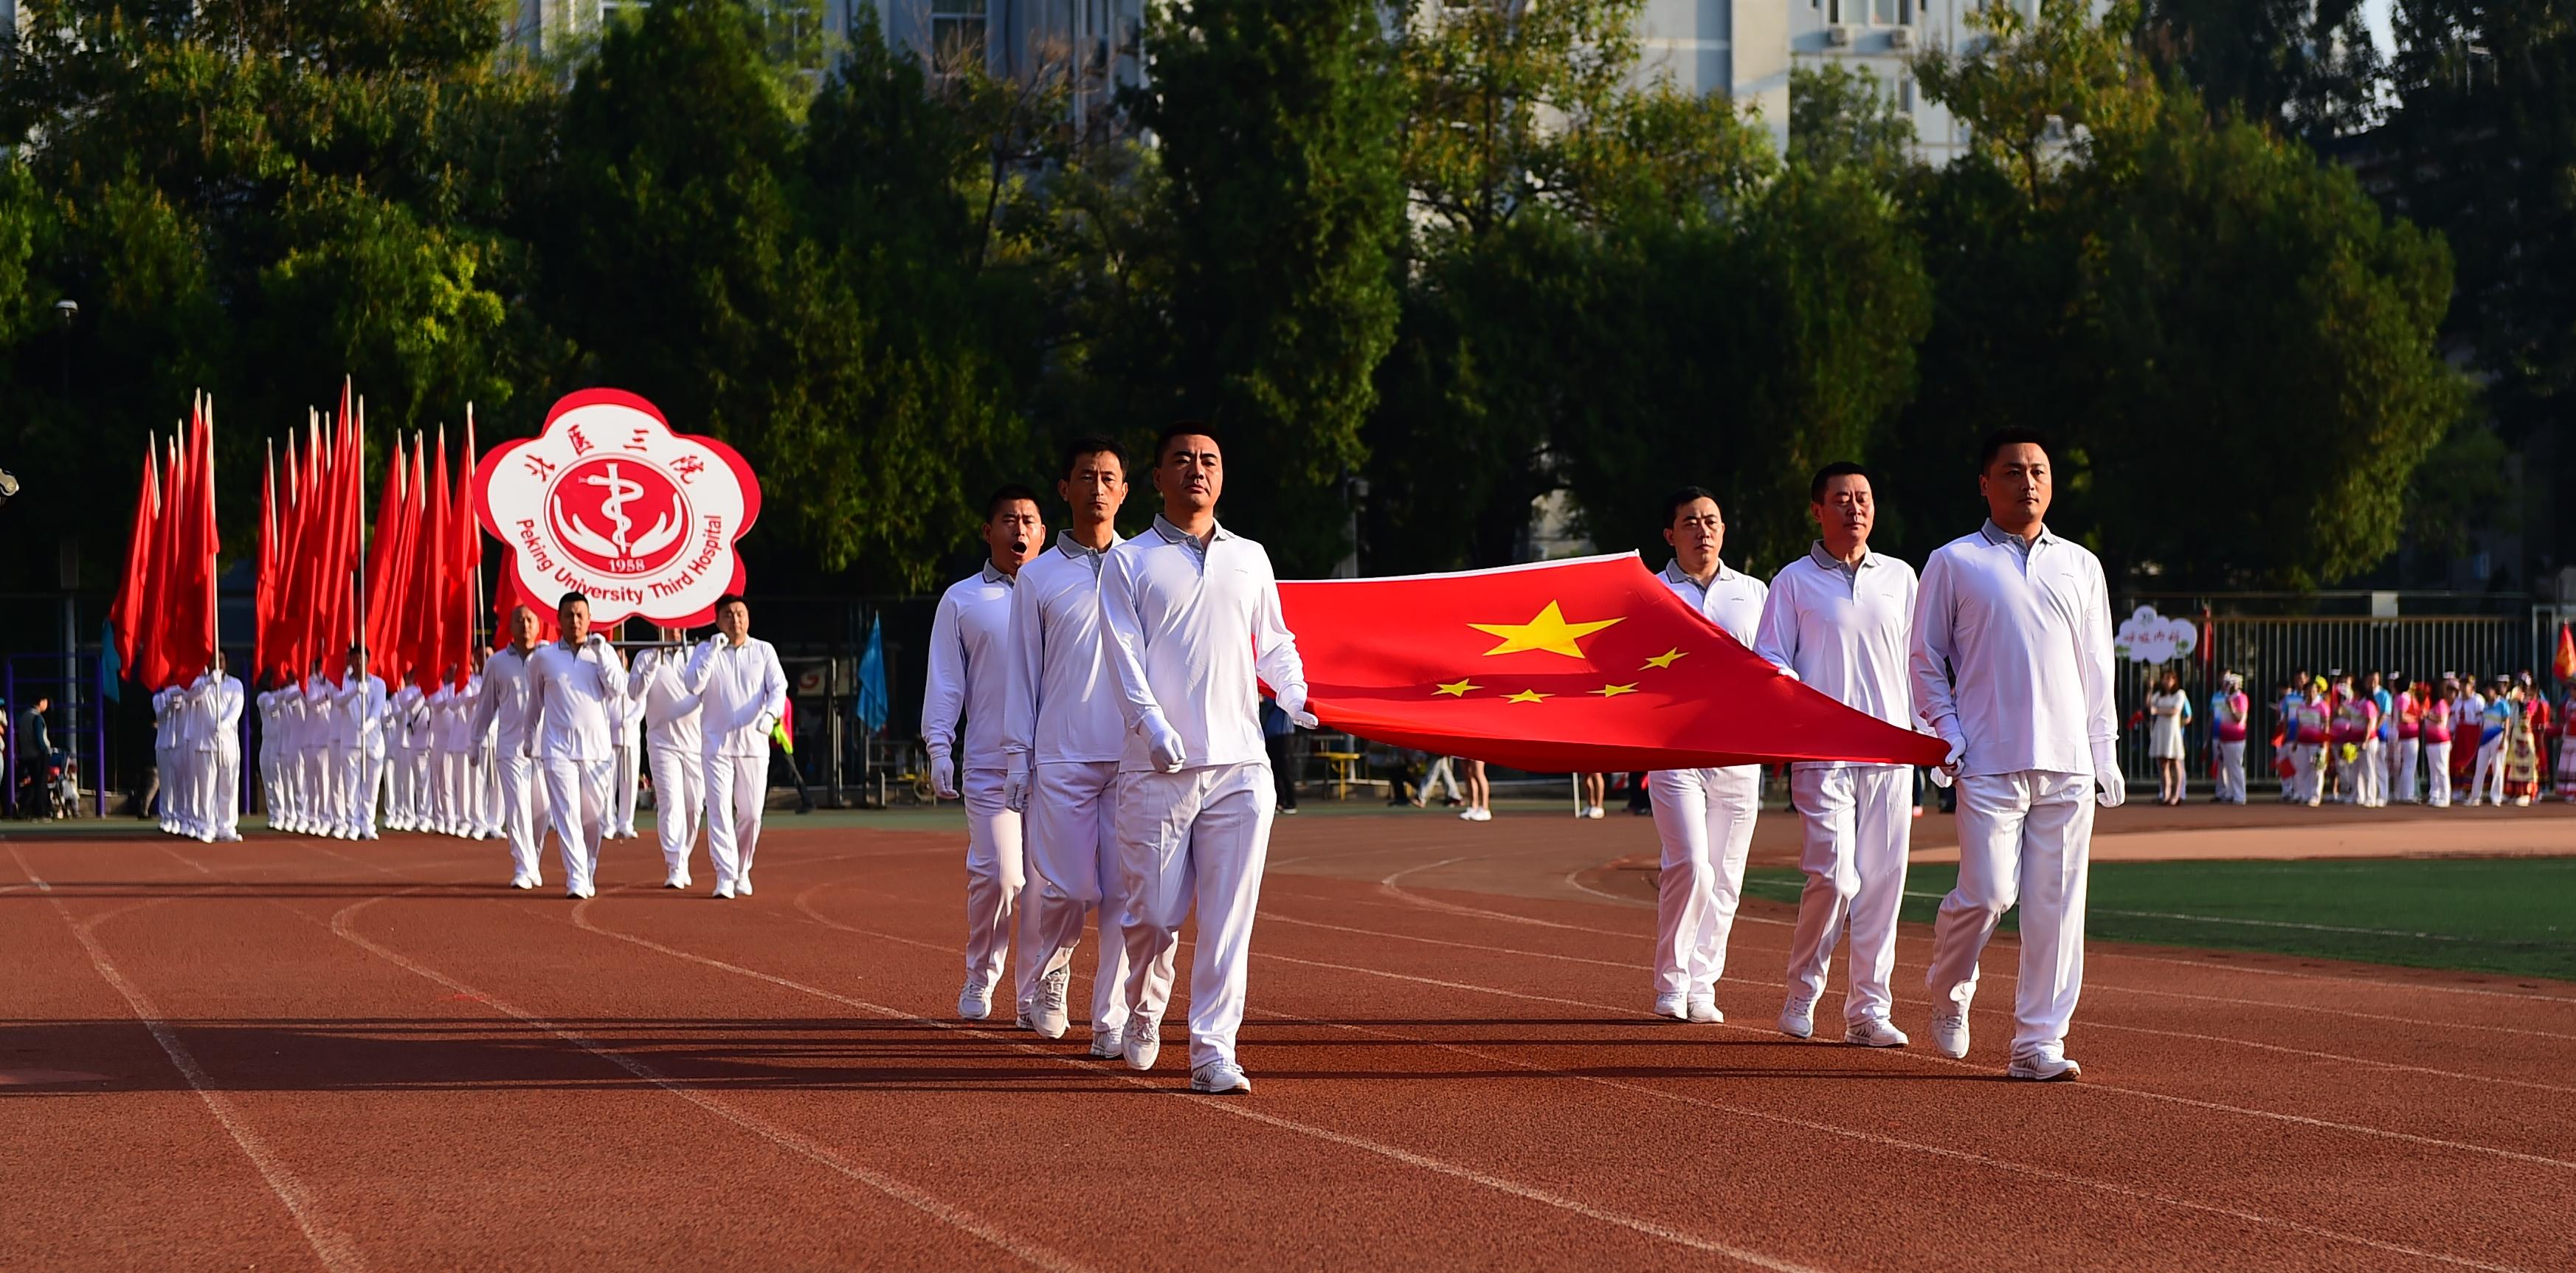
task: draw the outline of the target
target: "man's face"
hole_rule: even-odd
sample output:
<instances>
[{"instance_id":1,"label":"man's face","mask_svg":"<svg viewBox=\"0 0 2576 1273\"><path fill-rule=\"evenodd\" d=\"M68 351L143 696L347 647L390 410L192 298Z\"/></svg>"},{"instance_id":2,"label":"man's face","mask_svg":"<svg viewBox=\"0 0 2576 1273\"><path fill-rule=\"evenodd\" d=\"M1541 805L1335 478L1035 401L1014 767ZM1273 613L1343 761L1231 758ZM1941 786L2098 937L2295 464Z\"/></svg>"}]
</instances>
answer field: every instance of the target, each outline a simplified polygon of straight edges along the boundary
<instances>
[{"instance_id":1,"label":"man's face","mask_svg":"<svg viewBox=\"0 0 2576 1273\"><path fill-rule=\"evenodd\" d=\"M1828 480L1821 500L1811 505L1811 512L1827 538L1845 543L1865 543L1874 527L1874 496L1868 477L1855 474L1838 474Z\"/></svg>"},{"instance_id":2,"label":"man's face","mask_svg":"<svg viewBox=\"0 0 2576 1273\"><path fill-rule=\"evenodd\" d=\"M2046 452L2036 444L2018 443L2002 447L1979 478L1980 492L1988 502L1991 515L2000 523L2019 525L2034 524L2044 520L2053 496L2053 475Z\"/></svg>"},{"instance_id":3,"label":"man's face","mask_svg":"<svg viewBox=\"0 0 2576 1273\"><path fill-rule=\"evenodd\" d=\"M1014 573L1041 549L1045 532L1041 514L1034 501L1022 499L1006 502L995 509L983 530L990 557L997 566Z\"/></svg>"},{"instance_id":4,"label":"man's face","mask_svg":"<svg viewBox=\"0 0 2576 1273\"><path fill-rule=\"evenodd\" d=\"M1155 470L1156 487L1168 506L1194 513L1212 510L1220 498L1223 484L1222 459L1217 443L1210 436L1192 434L1175 437L1166 443Z\"/></svg>"},{"instance_id":5,"label":"man's face","mask_svg":"<svg viewBox=\"0 0 2576 1273\"><path fill-rule=\"evenodd\" d=\"M2364 690L2376 692L2381 686L2382 680L2378 673L2370 673L2365 676L2363 683Z\"/></svg>"},{"instance_id":6,"label":"man's face","mask_svg":"<svg viewBox=\"0 0 2576 1273\"><path fill-rule=\"evenodd\" d=\"M747 604L741 601L732 601L720 608L716 615L716 626L730 643L738 644L747 638L749 621Z\"/></svg>"},{"instance_id":7,"label":"man's face","mask_svg":"<svg viewBox=\"0 0 2576 1273\"><path fill-rule=\"evenodd\" d=\"M1128 494L1128 483L1121 461L1112 453L1101 452L1075 457L1070 475L1058 483L1058 493L1075 512L1077 521L1096 523L1112 519Z\"/></svg>"},{"instance_id":8,"label":"man's face","mask_svg":"<svg viewBox=\"0 0 2576 1273\"><path fill-rule=\"evenodd\" d=\"M1712 498L1700 497L1675 510L1673 521L1664 531L1664 537L1687 568L1697 568L1714 559L1722 552L1725 528L1720 508Z\"/></svg>"},{"instance_id":9,"label":"man's face","mask_svg":"<svg viewBox=\"0 0 2576 1273\"><path fill-rule=\"evenodd\" d=\"M559 605L558 616L559 629L566 644L577 646L584 642L589 634L590 622L590 610L586 600L574 599Z\"/></svg>"},{"instance_id":10,"label":"man's face","mask_svg":"<svg viewBox=\"0 0 2576 1273\"><path fill-rule=\"evenodd\" d=\"M540 621L531 608L522 606L514 608L511 618L511 630L515 643L523 646L532 645L536 640L541 628Z\"/></svg>"}]
</instances>

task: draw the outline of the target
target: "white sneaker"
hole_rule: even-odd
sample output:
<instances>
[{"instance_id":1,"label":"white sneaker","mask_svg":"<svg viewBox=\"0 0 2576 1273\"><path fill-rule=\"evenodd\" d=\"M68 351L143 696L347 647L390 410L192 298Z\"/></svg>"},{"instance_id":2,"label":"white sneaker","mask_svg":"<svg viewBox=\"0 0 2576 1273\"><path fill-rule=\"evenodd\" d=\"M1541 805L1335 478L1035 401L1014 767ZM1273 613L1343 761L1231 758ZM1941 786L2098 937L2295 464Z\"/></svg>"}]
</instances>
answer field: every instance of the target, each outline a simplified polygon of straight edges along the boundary
<instances>
[{"instance_id":1,"label":"white sneaker","mask_svg":"<svg viewBox=\"0 0 2576 1273\"><path fill-rule=\"evenodd\" d=\"M1472 822L1479 821L1477 815L1479 811L1475 808L1471 807L1462 811L1458 816L1462 820Z\"/></svg>"},{"instance_id":2,"label":"white sneaker","mask_svg":"<svg viewBox=\"0 0 2576 1273\"><path fill-rule=\"evenodd\" d=\"M2082 1067L2075 1061L2050 1050L2012 1058L2005 1073L2008 1079L2045 1082L2052 1081L2071 1081L2080 1077Z\"/></svg>"},{"instance_id":3,"label":"white sneaker","mask_svg":"<svg viewBox=\"0 0 2576 1273\"><path fill-rule=\"evenodd\" d=\"M1017 1006L1014 1024L1014 1028L1024 1030L1036 1030L1036 1023L1030 1005L1024 1003Z\"/></svg>"},{"instance_id":4,"label":"white sneaker","mask_svg":"<svg viewBox=\"0 0 2576 1273\"><path fill-rule=\"evenodd\" d=\"M1811 1038L1813 1033L1813 1005L1788 1002L1784 1006L1777 1020L1777 1027L1783 1035L1803 1040Z\"/></svg>"},{"instance_id":5,"label":"white sneaker","mask_svg":"<svg viewBox=\"0 0 2576 1273\"><path fill-rule=\"evenodd\" d=\"M1070 978L1069 966L1058 968L1042 976L1031 1028L1042 1037L1053 1040L1063 1038L1069 1027L1069 1016L1066 1004Z\"/></svg>"},{"instance_id":6,"label":"white sneaker","mask_svg":"<svg viewBox=\"0 0 2576 1273\"><path fill-rule=\"evenodd\" d=\"M1723 1023L1725 1019L1723 1013L1715 1005L1713 997L1689 999L1686 1006L1687 1020L1696 1023Z\"/></svg>"},{"instance_id":7,"label":"white sneaker","mask_svg":"<svg viewBox=\"0 0 2576 1273\"><path fill-rule=\"evenodd\" d=\"M685 890L691 886L691 880L684 874L674 874L667 877L664 888L675 890Z\"/></svg>"},{"instance_id":8,"label":"white sneaker","mask_svg":"<svg viewBox=\"0 0 2576 1273\"><path fill-rule=\"evenodd\" d=\"M1198 1067L1193 1071L1190 1086L1192 1091L1213 1094L1237 1094L1248 1093L1253 1089L1250 1081L1237 1064L1231 1061L1221 1060Z\"/></svg>"},{"instance_id":9,"label":"white sneaker","mask_svg":"<svg viewBox=\"0 0 2576 1273\"><path fill-rule=\"evenodd\" d=\"M1848 1023L1844 1040L1847 1044L1876 1048L1903 1048L1909 1044L1910 1037L1887 1020L1871 1017Z\"/></svg>"},{"instance_id":10,"label":"white sneaker","mask_svg":"<svg viewBox=\"0 0 2576 1273\"><path fill-rule=\"evenodd\" d=\"M733 885L738 896L748 897L753 895L752 883L746 873L737 877Z\"/></svg>"},{"instance_id":11,"label":"white sneaker","mask_svg":"<svg viewBox=\"0 0 2576 1273\"><path fill-rule=\"evenodd\" d=\"M1129 1067L1139 1072L1150 1070L1158 1057L1160 1045L1158 1018L1138 1016L1130 1019L1122 1040L1125 1058Z\"/></svg>"},{"instance_id":12,"label":"white sneaker","mask_svg":"<svg viewBox=\"0 0 2576 1273\"><path fill-rule=\"evenodd\" d=\"M971 1021L983 1021L991 1015L990 991L970 984L962 990L957 1003L957 1013L960 1019ZM731 896L723 887L719 886L719 896Z\"/></svg>"},{"instance_id":13,"label":"white sneaker","mask_svg":"<svg viewBox=\"0 0 2576 1273\"><path fill-rule=\"evenodd\" d=\"M1489 807L1481 807L1475 810L1476 816L1474 820L1478 822L1490 822L1494 817Z\"/></svg>"},{"instance_id":14,"label":"white sneaker","mask_svg":"<svg viewBox=\"0 0 2576 1273\"><path fill-rule=\"evenodd\" d=\"M735 885L730 881L720 879L714 887L712 895L716 898L730 900L736 896Z\"/></svg>"},{"instance_id":15,"label":"white sneaker","mask_svg":"<svg viewBox=\"0 0 2576 1273\"><path fill-rule=\"evenodd\" d=\"M1588 819L1601 820L1606 816L1604 807L1600 805L1591 805L1585 815Z\"/></svg>"},{"instance_id":16,"label":"white sneaker","mask_svg":"<svg viewBox=\"0 0 2576 1273\"><path fill-rule=\"evenodd\" d=\"M1118 1059L1124 1055L1123 1030L1119 1028L1102 1029L1095 1027L1092 1033L1089 1050L1091 1056L1101 1059Z\"/></svg>"},{"instance_id":17,"label":"white sneaker","mask_svg":"<svg viewBox=\"0 0 2576 1273\"><path fill-rule=\"evenodd\" d=\"M536 887L536 881L531 877L524 875L513 876L509 884L510 888L520 890L531 890Z\"/></svg>"},{"instance_id":18,"label":"white sneaker","mask_svg":"<svg viewBox=\"0 0 2576 1273\"><path fill-rule=\"evenodd\" d=\"M1656 1017L1685 1021L1690 1019L1687 995L1679 993L1657 995L1654 1001L1652 1012Z\"/></svg>"},{"instance_id":19,"label":"white sneaker","mask_svg":"<svg viewBox=\"0 0 2576 1273\"><path fill-rule=\"evenodd\" d=\"M1936 1006L1931 1021L1930 1032L1935 1049L1942 1055L1955 1059L1962 1059L1967 1055L1970 1044L1970 1034L1965 1012L1952 1005Z\"/></svg>"},{"instance_id":20,"label":"white sneaker","mask_svg":"<svg viewBox=\"0 0 2576 1273\"><path fill-rule=\"evenodd\" d=\"M569 886L566 895L567 899L582 900L587 900L596 896L595 889L581 886Z\"/></svg>"}]
</instances>

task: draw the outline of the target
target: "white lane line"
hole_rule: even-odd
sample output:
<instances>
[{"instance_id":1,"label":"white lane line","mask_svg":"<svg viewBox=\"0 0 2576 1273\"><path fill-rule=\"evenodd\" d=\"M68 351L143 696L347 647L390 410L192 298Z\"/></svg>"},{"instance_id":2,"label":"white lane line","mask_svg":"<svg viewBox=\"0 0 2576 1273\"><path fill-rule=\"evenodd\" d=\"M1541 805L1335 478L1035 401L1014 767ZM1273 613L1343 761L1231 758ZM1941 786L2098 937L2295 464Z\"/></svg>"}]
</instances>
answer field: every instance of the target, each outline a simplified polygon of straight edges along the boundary
<instances>
[{"instance_id":1,"label":"white lane line","mask_svg":"<svg viewBox=\"0 0 2576 1273\"><path fill-rule=\"evenodd\" d=\"M2279 920L2122 909L2088 906L2088 914L2135 918L2146 918L2219 925L2232 925L2414 939L2510 947L2532 947L2547 943L2504 941L2425 931L2401 930ZM1802 887L1793 881L1762 879L1746 881L1744 888L1785 891L1795 895ZM1907 890L1902 895L1909 899L1940 901L1948 894Z\"/></svg>"},{"instance_id":2,"label":"white lane line","mask_svg":"<svg viewBox=\"0 0 2576 1273\"><path fill-rule=\"evenodd\" d=\"M61 897L46 898L82 946L100 978L117 991L178 1072L199 1097L282 1204L325 1269L359 1271L369 1267L351 1239L319 1214L311 1190L291 1171L259 1135L250 1129L229 1098L215 1091L211 1076L178 1038L149 996L124 976L86 925L74 919ZM22 871L45 892L50 894L13 844L8 848Z\"/></svg>"},{"instance_id":3,"label":"white lane line","mask_svg":"<svg viewBox=\"0 0 2576 1273\"><path fill-rule=\"evenodd\" d=\"M1024 1043L1003 1033L912 1015L901 1010L868 1003L805 984L667 947L648 939L582 924L585 928L682 958L896 1019L1009 1045L1015 1050L1054 1061L1154 1093L1188 1099L1195 1108L1249 1120L1389 1159L1409 1166L1458 1179L1693 1250L1721 1256L1778 1273L1813 1273L1808 1266L1674 1228L1651 1220L1601 1208L1567 1196L1385 1143L1254 1111L1233 1100L1198 1097L1101 1063ZM951 953L955 948L852 925L826 917L810 905L810 896L833 882L827 881L799 894L794 903L809 919L829 929Z\"/></svg>"},{"instance_id":4,"label":"white lane line","mask_svg":"<svg viewBox=\"0 0 2576 1273\"><path fill-rule=\"evenodd\" d=\"M351 923L359 912L387 897L358 901L334 914L328 924L332 932L383 960L460 994L470 995L499 1012L558 1037L652 1085L681 1098L756 1135L778 1147L808 1159L980 1239L1019 1261L1059 1273L1093 1273L1091 1266L1001 1230L974 1213L945 1202L902 1181L846 1159L800 1133L767 1122L671 1078L633 1058L390 949L356 932ZM418 890L407 888L393 898Z\"/></svg>"}]
</instances>

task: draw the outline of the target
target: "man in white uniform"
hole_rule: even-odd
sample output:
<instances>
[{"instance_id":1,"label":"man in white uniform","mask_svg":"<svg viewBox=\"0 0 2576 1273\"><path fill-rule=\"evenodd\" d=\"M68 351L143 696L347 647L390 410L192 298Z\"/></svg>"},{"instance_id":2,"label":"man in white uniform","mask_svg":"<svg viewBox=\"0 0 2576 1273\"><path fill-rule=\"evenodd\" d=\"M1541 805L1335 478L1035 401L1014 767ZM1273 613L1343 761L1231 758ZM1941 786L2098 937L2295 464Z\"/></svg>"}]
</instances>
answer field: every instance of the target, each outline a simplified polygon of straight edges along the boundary
<instances>
[{"instance_id":1,"label":"man in white uniform","mask_svg":"<svg viewBox=\"0 0 2576 1273\"><path fill-rule=\"evenodd\" d=\"M644 718L640 700L629 696L614 730L615 752L607 838L630 839L636 837L635 816L638 803L641 766L644 762ZM622 623L608 635L613 640L622 639Z\"/></svg>"},{"instance_id":2,"label":"man in white uniform","mask_svg":"<svg viewBox=\"0 0 2576 1273\"><path fill-rule=\"evenodd\" d=\"M540 621L532 610L522 604L511 612L512 643L487 657L471 733L478 739L491 738L498 795L497 829L507 839L513 866L512 888L532 889L542 885L541 850L547 821L543 785L533 754L528 749L532 719L527 665L536 652Z\"/></svg>"},{"instance_id":3,"label":"man in white uniform","mask_svg":"<svg viewBox=\"0 0 2576 1273\"><path fill-rule=\"evenodd\" d=\"M1801 864L1805 878L1787 969L1788 989L1778 1024L1784 1035L1811 1037L1815 1005L1825 990L1830 958L1842 930L1850 932L1849 991L1844 1002L1845 1042L1872 1047L1903 1047L1908 1037L1891 1021L1893 965L1914 806L1913 775L1909 766L1832 761L1791 765L1791 797L1805 830ZM1917 589L1916 573L1904 563L1868 550L1875 512L1872 482L1860 465L1839 462L1823 468L1811 482L1811 512L1823 535L1804 556L1781 568L1770 585L1756 641L1757 653L1839 702L1899 728L1918 728L1909 680L1910 627Z\"/></svg>"},{"instance_id":4,"label":"man in white uniform","mask_svg":"<svg viewBox=\"0 0 2576 1273\"><path fill-rule=\"evenodd\" d=\"M155 692L151 698L155 721L155 763L158 776L157 813L159 829L165 834L195 837L195 811L189 806L194 787L194 753L188 746L190 705L193 685L176 684Z\"/></svg>"},{"instance_id":5,"label":"man in white uniform","mask_svg":"<svg viewBox=\"0 0 2576 1273\"><path fill-rule=\"evenodd\" d=\"M2116 764L2111 625L2104 572L2092 553L2047 531L2043 520L2052 499L2053 458L2043 437L2009 428L1990 436L1982 450L1979 483L1991 516L1982 528L1935 551L1924 568L1915 619L1912 667L1916 702L1925 722L1950 746L1943 772L1956 776L1960 864L1957 886L1941 901L1926 982L1936 998L1930 1026L1936 1049L1953 1058L1965 1057L1980 954L2005 911L2019 903L2020 955L2009 1078L2071 1080L2081 1072L2063 1049L2082 981L2084 911L2094 804L2113 808L2125 800L2125 781Z\"/></svg>"},{"instance_id":6,"label":"man in white uniform","mask_svg":"<svg viewBox=\"0 0 2576 1273\"><path fill-rule=\"evenodd\" d=\"M767 795L770 736L785 714L788 685L775 650L768 642L749 637L748 605L740 595L724 594L714 607L718 633L693 654L683 680L698 700L708 854L717 877L716 898L751 897L753 867Z\"/></svg>"},{"instance_id":7,"label":"man in white uniform","mask_svg":"<svg viewBox=\"0 0 2576 1273\"><path fill-rule=\"evenodd\" d=\"M253 700L259 724L257 756L262 808L267 814L272 828L284 830L285 793L278 761L281 752L282 710L279 690L260 692Z\"/></svg>"},{"instance_id":8,"label":"man in white uniform","mask_svg":"<svg viewBox=\"0 0 2576 1273\"><path fill-rule=\"evenodd\" d=\"M664 629L664 644L639 651L632 662L628 688L630 703L640 705L654 797L658 836L666 864L666 888L686 889L693 883L688 865L696 832L707 811L700 700L684 680L688 658L680 629Z\"/></svg>"},{"instance_id":9,"label":"man in white uniform","mask_svg":"<svg viewBox=\"0 0 2576 1273\"><path fill-rule=\"evenodd\" d=\"M505 836L502 776L499 758L497 722L493 716L481 712L480 705L489 688L488 673L495 650L488 644L480 649L480 665L486 672L469 680L468 691L474 711L469 737L472 745L472 776L469 780L469 810L480 833L476 838L499 838Z\"/></svg>"},{"instance_id":10,"label":"man in white uniform","mask_svg":"<svg viewBox=\"0 0 2576 1273\"><path fill-rule=\"evenodd\" d=\"M1022 969L1039 969L1040 985L1032 1028L1047 1038L1060 1038L1069 1026L1066 1002L1072 958L1088 915L1097 912L1101 926L1090 1013L1091 1053L1104 1059L1122 1056L1127 958L1122 927L1115 818L1119 758L1124 750L1124 727L1115 681L1105 656L1099 616L1099 578L1108 552L1120 542L1113 520L1128 491L1125 451L1107 438L1082 438L1070 445L1058 491L1071 507L1072 528L1020 570L1011 591L1009 695L1005 706L1005 805L1025 815L1034 894L1019 956Z\"/></svg>"},{"instance_id":11,"label":"man in white uniform","mask_svg":"<svg viewBox=\"0 0 2576 1273\"><path fill-rule=\"evenodd\" d=\"M1761 771L1758 764L1651 772L1648 779L1653 814L1661 843L1657 940L1653 978L1655 1015L1711 1024L1725 1019L1715 1002L1715 985L1722 975L1727 944L1738 903L1761 793ZM1664 536L1676 555L1660 575L1670 589L1717 628L1751 649L1768 590L1760 580L1725 567L1721 557L1725 526L1719 506L1709 491L1692 485L1667 496Z\"/></svg>"},{"instance_id":12,"label":"man in white uniform","mask_svg":"<svg viewBox=\"0 0 2576 1273\"><path fill-rule=\"evenodd\" d=\"M622 708L627 674L612 645L589 629L589 606L586 596L568 591L557 608L561 641L538 647L526 660L527 701L522 749L534 754L542 771L552 823L566 871L568 897L586 899L595 896L595 875L611 793L614 728Z\"/></svg>"},{"instance_id":13,"label":"man in white uniform","mask_svg":"<svg viewBox=\"0 0 2576 1273\"><path fill-rule=\"evenodd\" d=\"M1123 1046L1131 1069L1149 1070L1159 1054L1159 1025L1171 991L1180 928L1195 905L1199 922L1190 981L1191 1089L1211 1093L1249 1092L1252 1086L1236 1059L1236 1038L1245 1009L1249 950L1276 795L1259 716L1259 689L1266 682L1279 708L1301 727L1314 728L1302 660L1282 617L1274 571L1264 548L1224 529L1214 516L1224 480L1220 445L1203 424L1168 427L1156 442L1154 476L1164 509L1150 530L1113 548L1103 568L1101 610L1127 727L1116 812L1129 965Z\"/></svg>"},{"instance_id":14,"label":"man in white uniform","mask_svg":"<svg viewBox=\"0 0 2576 1273\"><path fill-rule=\"evenodd\" d=\"M462 696L456 684L456 669L452 664L443 669L435 688L426 695L429 764L424 814L425 828L441 835L462 836L472 834L461 815L469 766L467 760L471 718L469 702Z\"/></svg>"},{"instance_id":15,"label":"man in white uniform","mask_svg":"<svg viewBox=\"0 0 2576 1273\"><path fill-rule=\"evenodd\" d=\"M349 794L338 833L339 838L377 840L376 814L386 757L387 689L382 679L367 671L363 645L350 651L347 676L336 693L337 707L333 719L332 750L335 766Z\"/></svg>"},{"instance_id":16,"label":"man in white uniform","mask_svg":"<svg viewBox=\"0 0 2576 1273\"><path fill-rule=\"evenodd\" d=\"M200 822L196 837L204 842L233 842L241 839L238 829L240 774L239 732L244 704L244 686L225 670L223 656L218 651L193 694L190 741L195 781L193 804Z\"/></svg>"},{"instance_id":17,"label":"man in white uniform","mask_svg":"<svg viewBox=\"0 0 2576 1273\"><path fill-rule=\"evenodd\" d=\"M413 679L407 678L390 694L386 730L388 755L385 775L383 827L400 832L421 829L418 804L423 783L418 776L426 761L416 766L415 757L425 757L426 740L423 735L427 697Z\"/></svg>"},{"instance_id":18,"label":"man in white uniform","mask_svg":"<svg viewBox=\"0 0 2576 1273\"><path fill-rule=\"evenodd\" d=\"M1016 573L1044 546L1044 527L1035 492L1016 485L1002 487L990 499L983 531L988 560L976 574L954 583L943 595L934 616L922 718L934 792L943 799L964 798L968 823L966 973L957 1008L962 1020L986 1019L1011 946L1015 912L1025 933L1034 913L1015 909L1026 878L1022 818L1004 802L1008 763L1003 747L1011 657L1009 624ZM1040 970L1023 965L1016 980L1017 1026L1030 1029ZM966 721L962 756L957 755L957 723L962 709Z\"/></svg>"},{"instance_id":19,"label":"man in white uniform","mask_svg":"<svg viewBox=\"0 0 2576 1273\"><path fill-rule=\"evenodd\" d=\"M346 817L349 789L331 751L340 713L337 689L323 672L324 660L317 659L303 686L305 711L300 738L300 766L307 795L304 831L315 836L339 837Z\"/></svg>"}]
</instances>

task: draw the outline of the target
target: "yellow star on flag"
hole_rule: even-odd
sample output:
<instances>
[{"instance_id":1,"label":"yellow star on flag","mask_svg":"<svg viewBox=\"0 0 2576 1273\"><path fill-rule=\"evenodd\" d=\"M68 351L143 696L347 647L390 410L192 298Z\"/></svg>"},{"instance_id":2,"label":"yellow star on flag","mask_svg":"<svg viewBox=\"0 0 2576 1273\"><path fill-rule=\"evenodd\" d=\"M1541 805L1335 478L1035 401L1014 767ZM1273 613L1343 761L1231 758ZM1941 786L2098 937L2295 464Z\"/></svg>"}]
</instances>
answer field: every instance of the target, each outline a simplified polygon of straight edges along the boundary
<instances>
[{"instance_id":1,"label":"yellow star on flag","mask_svg":"<svg viewBox=\"0 0 2576 1273\"><path fill-rule=\"evenodd\" d=\"M1668 669L1681 658L1687 657L1687 653L1674 648L1669 648L1664 654L1650 657L1640 670L1655 669Z\"/></svg>"},{"instance_id":2,"label":"yellow star on flag","mask_svg":"<svg viewBox=\"0 0 2576 1273\"><path fill-rule=\"evenodd\" d=\"M1509 703L1537 703L1554 695L1529 690L1525 690L1509 696L1504 700Z\"/></svg>"},{"instance_id":3,"label":"yellow star on flag","mask_svg":"<svg viewBox=\"0 0 2576 1273\"><path fill-rule=\"evenodd\" d=\"M1463 697L1470 691L1481 688L1467 679L1461 679L1460 681L1435 685L1435 696L1444 695Z\"/></svg>"},{"instance_id":4,"label":"yellow star on flag","mask_svg":"<svg viewBox=\"0 0 2576 1273\"><path fill-rule=\"evenodd\" d=\"M1533 650L1539 650L1579 659L1585 657L1577 643L1579 639L1621 622L1621 617L1585 622L1570 622L1565 619L1557 602L1552 600L1532 620L1523 624L1495 624L1469 623L1469 627L1503 638L1496 646L1484 653L1490 656Z\"/></svg>"},{"instance_id":5,"label":"yellow star on flag","mask_svg":"<svg viewBox=\"0 0 2576 1273\"><path fill-rule=\"evenodd\" d=\"M1590 693L1609 698L1636 692L1636 686L1634 682L1627 684L1608 684Z\"/></svg>"}]
</instances>

